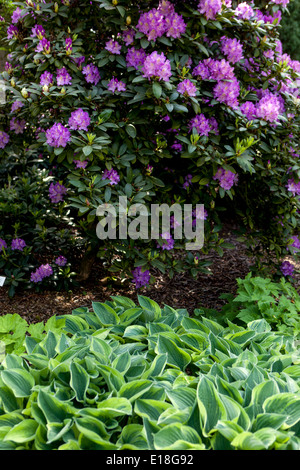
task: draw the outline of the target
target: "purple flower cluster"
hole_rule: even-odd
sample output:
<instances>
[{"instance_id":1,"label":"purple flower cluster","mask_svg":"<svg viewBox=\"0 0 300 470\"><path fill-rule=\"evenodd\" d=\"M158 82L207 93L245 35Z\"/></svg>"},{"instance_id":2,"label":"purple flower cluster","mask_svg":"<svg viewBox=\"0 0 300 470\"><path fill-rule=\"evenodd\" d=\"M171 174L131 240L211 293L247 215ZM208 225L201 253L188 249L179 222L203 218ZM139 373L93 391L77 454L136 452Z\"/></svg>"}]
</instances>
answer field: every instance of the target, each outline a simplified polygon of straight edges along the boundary
<instances>
[{"instance_id":1,"label":"purple flower cluster","mask_svg":"<svg viewBox=\"0 0 300 470\"><path fill-rule=\"evenodd\" d=\"M12 118L10 122L10 130L14 131L17 134L21 134L25 131L24 130L26 124L25 120L20 120L22 121L15 119L17 118Z\"/></svg>"},{"instance_id":2,"label":"purple flower cluster","mask_svg":"<svg viewBox=\"0 0 300 470\"><path fill-rule=\"evenodd\" d=\"M241 112L245 115L248 120L252 120L256 118L256 108L253 102L247 101L241 105L240 108Z\"/></svg>"},{"instance_id":3,"label":"purple flower cluster","mask_svg":"<svg viewBox=\"0 0 300 470\"><path fill-rule=\"evenodd\" d=\"M288 182L287 187L288 191L292 192L293 196L298 195L300 195L300 181L296 183L294 179L289 179Z\"/></svg>"},{"instance_id":4,"label":"purple flower cluster","mask_svg":"<svg viewBox=\"0 0 300 470\"><path fill-rule=\"evenodd\" d=\"M98 69L95 65L91 64L89 64L84 67L82 72L86 79L87 83L91 83L97 85L100 80L100 74Z\"/></svg>"},{"instance_id":5,"label":"purple flower cluster","mask_svg":"<svg viewBox=\"0 0 300 470\"><path fill-rule=\"evenodd\" d=\"M65 67L62 68L57 70L57 84L58 86L71 85L72 83L72 78L68 72L67 71Z\"/></svg>"},{"instance_id":6,"label":"purple flower cluster","mask_svg":"<svg viewBox=\"0 0 300 470\"><path fill-rule=\"evenodd\" d=\"M53 182L50 184L49 191L49 197L52 203L57 203L63 201L63 197L67 192L67 188L60 183L58 181L55 185Z\"/></svg>"},{"instance_id":7,"label":"purple flower cluster","mask_svg":"<svg viewBox=\"0 0 300 470\"><path fill-rule=\"evenodd\" d=\"M52 275L53 274L53 270L51 266L48 264L44 264L46 265L41 265L40 267L36 269L36 271L31 273L31 277L30 278L31 282L37 283L42 281L43 279Z\"/></svg>"},{"instance_id":8,"label":"purple flower cluster","mask_svg":"<svg viewBox=\"0 0 300 470\"><path fill-rule=\"evenodd\" d=\"M270 93L265 93L258 103L256 107L256 113L257 117L266 121L273 122L277 120L281 110L281 104L279 99L277 95Z\"/></svg>"},{"instance_id":9,"label":"purple flower cluster","mask_svg":"<svg viewBox=\"0 0 300 470\"><path fill-rule=\"evenodd\" d=\"M113 169L109 170L106 169L103 174L102 179L103 180L108 179L110 180L110 184L113 185L118 184L120 180L120 176L119 176L117 171Z\"/></svg>"},{"instance_id":10,"label":"purple flower cluster","mask_svg":"<svg viewBox=\"0 0 300 470\"><path fill-rule=\"evenodd\" d=\"M239 81L235 78L230 81L219 81L213 90L214 98L218 101L225 104L229 107L234 108L238 108L238 99L240 91Z\"/></svg>"},{"instance_id":11,"label":"purple flower cluster","mask_svg":"<svg viewBox=\"0 0 300 470\"><path fill-rule=\"evenodd\" d=\"M82 169L86 168L86 167L88 163L88 161L73 160L74 165L75 163L75 168L78 169L82 168Z\"/></svg>"},{"instance_id":12,"label":"purple flower cluster","mask_svg":"<svg viewBox=\"0 0 300 470\"><path fill-rule=\"evenodd\" d=\"M5 132L4 131L0 131L0 148L5 148L5 147L8 143L10 139L9 135Z\"/></svg>"},{"instance_id":13,"label":"purple flower cluster","mask_svg":"<svg viewBox=\"0 0 300 470\"><path fill-rule=\"evenodd\" d=\"M202 113L198 115L197 115L192 119L191 119L189 123L189 128L191 132L194 127L196 129L198 134L201 136L208 136L209 132L213 132L218 133L218 126L216 121L215 118L206 118Z\"/></svg>"},{"instance_id":14,"label":"purple flower cluster","mask_svg":"<svg viewBox=\"0 0 300 470\"><path fill-rule=\"evenodd\" d=\"M51 146L56 148L61 147L66 147L67 143L71 140L71 135L69 130L60 123L55 123L51 128L46 131L47 144Z\"/></svg>"},{"instance_id":15,"label":"purple flower cluster","mask_svg":"<svg viewBox=\"0 0 300 470\"><path fill-rule=\"evenodd\" d=\"M144 74L143 76L149 78L157 78L164 81L168 82L172 74L171 69L170 61L167 59L163 53L159 54L156 50L146 57L143 65L142 70Z\"/></svg>"},{"instance_id":16,"label":"purple flower cluster","mask_svg":"<svg viewBox=\"0 0 300 470\"><path fill-rule=\"evenodd\" d=\"M244 20L248 20L254 16L254 11L252 7L246 2L242 2L244 3L240 3L235 10L235 15L239 18Z\"/></svg>"},{"instance_id":17,"label":"purple flower cluster","mask_svg":"<svg viewBox=\"0 0 300 470\"><path fill-rule=\"evenodd\" d=\"M168 0L162 0L157 10L154 8L149 11L142 14L138 20L137 29L146 35L148 40L156 41L156 39L166 34L167 37L179 38L186 30L186 25L182 16L176 13L173 5Z\"/></svg>"},{"instance_id":18,"label":"purple flower cluster","mask_svg":"<svg viewBox=\"0 0 300 470\"><path fill-rule=\"evenodd\" d=\"M183 188L186 189L192 184L192 177L194 177L190 174L188 174L185 178L185 180L183 184Z\"/></svg>"},{"instance_id":19,"label":"purple flower cluster","mask_svg":"<svg viewBox=\"0 0 300 470\"><path fill-rule=\"evenodd\" d=\"M13 239L11 243L11 249L13 250L24 251L22 250L26 247L26 243L23 239L19 238L16 238L18 239Z\"/></svg>"},{"instance_id":20,"label":"purple flower cluster","mask_svg":"<svg viewBox=\"0 0 300 470\"><path fill-rule=\"evenodd\" d=\"M70 129L75 130L83 130L88 131L88 127L90 124L90 118L88 112L82 111L84 110L80 108L73 112L72 112L68 122Z\"/></svg>"},{"instance_id":21,"label":"purple flower cluster","mask_svg":"<svg viewBox=\"0 0 300 470\"><path fill-rule=\"evenodd\" d=\"M135 32L133 29L129 29L124 31L123 30L122 38L126 46L127 46L133 43L134 42Z\"/></svg>"},{"instance_id":22,"label":"purple flower cluster","mask_svg":"<svg viewBox=\"0 0 300 470\"><path fill-rule=\"evenodd\" d=\"M284 276L292 276L294 272L294 267L290 262L286 261L285 261L281 264L280 269L281 271Z\"/></svg>"},{"instance_id":23,"label":"purple flower cluster","mask_svg":"<svg viewBox=\"0 0 300 470\"><path fill-rule=\"evenodd\" d=\"M133 282L134 282L137 289L147 285L149 284L150 278L151 276L149 270L142 271L141 267L136 267L132 272L133 278Z\"/></svg>"},{"instance_id":24,"label":"purple flower cluster","mask_svg":"<svg viewBox=\"0 0 300 470\"><path fill-rule=\"evenodd\" d=\"M226 170L222 168L219 168L215 175L213 177L214 180L218 180L221 188L225 190L229 190L235 184L237 184L238 180L238 175L234 173L229 170Z\"/></svg>"},{"instance_id":25,"label":"purple flower cluster","mask_svg":"<svg viewBox=\"0 0 300 470\"><path fill-rule=\"evenodd\" d=\"M15 24L26 16L28 14L25 11L18 7L14 11L11 17L11 20L13 24Z\"/></svg>"},{"instance_id":26,"label":"purple flower cluster","mask_svg":"<svg viewBox=\"0 0 300 470\"><path fill-rule=\"evenodd\" d=\"M188 79L184 79L183 81L179 83L177 87L177 91L181 94L188 96L196 96L197 90L196 86Z\"/></svg>"},{"instance_id":27,"label":"purple flower cluster","mask_svg":"<svg viewBox=\"0 0 300 470\"><path fill-rule=\"evenodd\" d=\"M107 41L105 47L106 50L113 54L119 55L121 53L121 49L122 47L118 42L111 39L112 40Z\"/></svg>"},{"instance_id":28,"label":"purple flower cluster","mask_svg":"<svg viewBox=\"0 0 300 470\"><path fill-rule=\"evenodd\" d=\"M119 81L119 80L113 77L109 82L108 85L108 90L112 92L112 93L125 91L126 89L126 85L123 81Z\"/></svg>"},{"instance_id":29,"label":"purple flower cluster","mask_svg":"<svg viewBox=\"0 0 300 470\"><path fill-rule=\"evenodd\" d=\"M174 247L175 242L170 233L168 232L164 232L166 233L161 234L161 237L164 241L162 245L158 244L157 243L157 247L162 249L163 250L171 251Z\"/></svg>"},{"instance_id":30,"label":"purple flower cluster","mask_svg":"<svg viewBox=\"0 0 300 470\"><path fill-rule=\"evenodd\" d=\"M222 0L200 0L199 4L198 5L198 9L200 13L205 15L206 19L208 19L215 20L216 16L221 12L222 8Z\"/></svg>"},{"instance_id":31,"label":"purple flower cluster","mask_svg":"<svg viewBox=\"0 0 300 470\"><path fill-rule=\"evenodd\" d=\"M129 49L126 56L126 60L128 67L133 66L137 71L139 67L142 66L145 60L146 56L146 52L142 49L136 49L133 47Z\"/></svg>"},{"instance_id":32,"label":"purple flower cluster","mask_svg":"<svg viewBox=\"0 0 300 470\"><path fill-rule=\"evenodd\" d=\"M52 84L54 80L53 78L53 74L47 71L45 71L40 77L40 85L43 86L48 86Z\"/></svg>"},{"instance_id":33,"label":"purple flower cluster","mask_svg":"<svg viewBox=\"0 0 300 470\"><path fill-rule=\"evenodd\" d=\"M12 104L11 110L11 114L12 113L18 110L24 106L24 105L21 101L17 100Z\"/></svg>"},{"instance_id":34,"label":"purple flower cluster","mask_svg":"<svg viewBox=\"0 0 300 470\"><path fill-rule=\"evenodd\" d=\"M241 43L237 38L232 39L224 36L222 37L221 38L221 49L223 53L227 58L229 62L234 64L241 61L243 58L243 47Z\"/></svg>"},{"instance_id":35,"label":"purple flower cluster","mask_svg":"<svg viewBox=\"0 0 300 470\"><path fill-rule=\"evenodd\" d=\"M64 267L67 263L67 258L61 255L56 258L55 263L56 264L61 267Z\"/></svg>"},{"instance_id":36,"label":"purple flower cluster","mask_svg":"<svg viewBox=\"0 0 300 470\"><path fill-rule=\"evenodd\" d=\"M17 27L13 25L10 25L7 29L7 38L10 39L11 39L18 36L19 31Z\"/></svg>"}]
</instances>

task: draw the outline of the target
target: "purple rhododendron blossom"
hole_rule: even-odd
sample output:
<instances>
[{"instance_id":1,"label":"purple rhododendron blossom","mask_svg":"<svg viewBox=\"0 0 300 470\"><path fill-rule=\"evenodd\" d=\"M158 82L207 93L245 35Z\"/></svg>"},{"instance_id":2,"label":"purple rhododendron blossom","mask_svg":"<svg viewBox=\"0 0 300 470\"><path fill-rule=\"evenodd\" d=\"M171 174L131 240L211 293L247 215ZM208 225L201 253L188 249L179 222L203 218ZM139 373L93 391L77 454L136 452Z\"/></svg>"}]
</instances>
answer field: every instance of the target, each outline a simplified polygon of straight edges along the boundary
<instances>
[{"instance_id":1,"label":"purple rhododendron blossom","mask_svg":"<svg viewBox=\"0 0 300 470\"><path fill-rule=\"evenodd\" d=\"M286 261L285 261L281 264L280 269L281 271L284 276L292 276L294 272L294 267L290 262Z\"/></svg>"},{"instance_id":2,"label":"purple rhododendron blossom","mask_svg":"<svg viewBox=\"0 0 300 470\"><path fill-rule=\"evenodd\" d=\"M61 267L64 267L67 263L67 258L61 255L56 258L55 263L56 264Z\"/></svg>"},{"instance_id":3,"label":"purple rhododendron blossom","mask_svg":"<svg viewBox=\"0 0 300 470\"><path fill-rule=\"evenodd\" d=\"M103 174L102 179L102 180L107 179L111 180L110 181L110 184L113 185L118 184L118 183L120 180L120 176L119 176L117 171L113 169L109 170L106 169Z\"/></svg>"},{"instance_id":4,"label":"purple rhododendron blossom","mask_svg":"<svg viewBox=\"0 0 300 470\"><path fill-rule=\"evenodd\" d=\"M133 278L133 282L134 282L137 289L144 286L148 285L151 277L149 270L142 271L142 268L140 267L136 267L132 272Z\"/></svg>"},{"instance_id":5,"label":"purple rhododendron blossom","mask_svg":"<svg viewBox=\"0 0 300 470\"><path fill-rule=\"evenodd\" d=\"M229 62L234 64L241 61L243 58L243 48L241 43L238 39L234 38L232 39L225 36L221 37L221 49L223 53L227 58Z\"/></svg>"},{"instance_id":6,"label":"purple rhododendron blossom","mask_svg":"<svg viewBox=\"0 0 300 470\"><path fill-rule=\"evenodd\" d=\"M12 25L10 25L7 29L7 38L9 39L13 39L11 38L17 37L17 36L19 32L18 28L16 26Z\"/></svg>"},{"instance_id":7,"label":"purple rhododendron blossom","mask_svg":"<svg viewBox=\"0 0 300 470\"><path fill-rule=\"evenodd\" d=\"M256 118L256 108L253 102L248 101L244 103L240 106L241 113L245 115L248 120L252 120Z\"/></svg>"},{"instance_id":8,"label":"purple rhododendron blossom","mask_svg":"<svg viewBox=\"0 0 300 470\"><path fill-rule=\"evenodd\" d=\"M288 191L292 192L293 196L298 195L300 195L300 180L297 184L294 179L289 179L286 188L287 186Z\"/></svg>"},{"instance_id":9,"label":"purple rhododendron blossom","mask_svg":"<svg viewBox=\"0 0 300 470\"><path fill-rule=\"evenodd\" d=\"M5 132L4 131L0 131L0 148L5 148L5 147L8 143L10 139L9 135Z\"/></svg>"},{"instance_id":10,"label":"purple rhododendron blossom","mask_svg":"<svg viewBox=\"0 0 300 470\"><path fill-rule=\"evenodd\" d=\"M113 54L119 55L121 53L121 49L122 47L118 42L111 39L112 40L107 41L105 47L106 50Z\"/></svg>"},{"instance_id":11,"label":"purple rhododendron blossom","mask_svg":"<svg viewBox=\"0 0 300 470\"><path fill-rule=\"evenodd\" d=\"M56 78L58 87L59 86L70 85L72 84L72 78L70 74L67 71L65 67L64 67L60 69L57 69L57 78Z\"/></svg>"},{"instance_id":12,"label":"purple rhododendron blossom","mask_svg":"<svg viewBox=\"0 0 300 470\"><path fill-rule=\"evenodd\" d=\"M97 85L100 80L100 74L98 69L95 65L91 64L89 64L84 67L82 72L85 77L86 81L95 85Z\"/></svg>"},{"instance_id":13,"label":"purple rhododendron blossom","mask_svg":"<svg viewBox=\"0 0 300 470\"><path fill-rule=\"evenodd\" d=\"M139 67L142 66L145 60L146 56L146 52L142 49L136 49L133 47L129 49L128 50L126 57L126 61L128 66L133 66L137 71Z\"/></svg>"},{"instance_id":14,"label":"purple rhododendron blossom","mask_svg":"<svg viewBox=\"0 0 300 470\"><path fill-rule=\"evenodd\" d=\"M55 123L51 128L46 131L47 144L51 146L56 148L61 147L66 147L67 143L71 140L71 135L69 130L60 123Z\"/></svg>"},{"instance_id":15,"label":"purple rhododendron blossom","mask_svg":"<svg viewBox=\"0 0 300 470\"><path fill-rule=\"evenodd\" d=\"M198 5L198 9L200 13L205 15L206 19L210 19L212 20L216 19L217 14L221 13L222 7L222 0L200 0L199 4Z\"/></svg>"},{"instance_id":16,"label":"purple rhododendron blossom","mask_svg":"<svg viewBox=\"0 0 300 470\"><path fill-rule=\"evenodd\" d=\"M80 108L75 111L72 112L68 122L70 129L75 130L83 130L88 131L88 127L90 124L90 118L88 112L82 111L84 110Z\"/></svg>"},{"instance_id":17,"label":"purple rhododendron blossom","mask_svg":"<svg viewBox=\"0 0 300 470\"><path fill-rule=\"evenodd\" d=\"M196 96L197 90L196 86L188 79L184 79L183 81L179 83L177 87L177 91L181 94L187 95L188 96Z\"/></svg>"},{"instance_id":18,"label":"purple rhododendron blossom","mask_svg":"<svg viewBox=\"0 0 300 470\"><path fill-rule=\"evenodd\" d=\"M275 95L269 92L262 97L258 103L256 107L256 113L257 117L266 121L272 122L276 121L280 113L281 109L281 104L278 96Z\"/></svg>"},{"instance_id":19,"label":"purple rhododendron blossom","mask_svg":"<svg viewBox=\"0 0 300 470\"><path fill-rule=\"evenodd\" d=\"M40 282L46 277L48 277L52 275L53 274L53 270L51 266L48 264L44 264L46 265L42 265L38 268L37 268L35 272L31 273L30 281L35 283Z\"/></svg>"},{"instance_id":20,"label":"purple rhododendron blossom","mask_svg":"<svg viewBox=\"0 0 300 470\"><path fill-rule=\"evenodd\" d=\"M49 190L49 197L52 203L57 203L63 201L63 197L67 192L67 188L60 183L58 182L54 184L53 181L50 185Z\"/></svg>"},{"instance_id":21,"label":"purple rhododendron blossom","mask_svg":"<svg viewBox=\"0 0 300 470\"><path fill-rule=\"evenodd\" d=\"M254 16L254 11L253 9L248 3L244 2L242 3L240 3L235 10L235 14L238 18L246 20L248 20Z\"/></svg>"},{"instance_id":22,"label":"purple rhododendron blossom","mask_svg":"<svg viewBox=\"0 0 300 470\"><path fill-rule=\"evenodd\" d=\"M119 81L119 80L113 77L109 82L108 85L108 90L112 92L112 93L124 91L126 90L126 85L123 81Z\"/></svg>"},{"instance_id":23,"label":"purple rhododendron blossom","mask_svg":"<svg viewBox=\"0 0 300 470\"><path fill-rule=\"evenodd\" d=\"M226 170L222 168L219 168L217 172L213 177L214 180L219 180L220 187L224 189L225 190L230 190L233 185L237 184L238 180L238 175L234 173L229 170Z\"/></svg>"},{"instance_id":24,"label":"purple rhododendron blossom","mask_svg":"<svg viewBox=\"0 0 300 470\"><path fill-rule=\"evenodd\" d=\"M163 53L159 54L156 50L146 57L143 65L142 70L145 74L142 76L149 78L153 78L157 77L160 81L161 80L168 82L172 74L170 62Z\"/></svg>"},{"instance_id":25,"label":"purple rhododendron blossom","mask_svg":"<svg viewBox=\"0 0 300 470\"><path fill-rule=\"evenodd\" d=\"M220 102L225 104L229 107L236 108L238 107L238 100L240 89L239 83L236 78L230 81L222 81L218 82L213 91L215 99Z\"/></svg>"},{"instance_id":26,"label":"purple rhododendron blossom","mask_svg":"<svg viewBox=\"0 0 300 470\"><path fill-rule=\"evenodd\" d=\"M123 42L124 40L126 47L134 42L135 32L133 29L131 29L123 31L122 36Z\"/></svg>"},{"instance_id":27,"label":"purple rhododendron blossom","mask_svg":"<svg viewBox=\"0 0 300 470\"><path fill-rule=\"evenodd\" d=\"M16 238L18 239L13 239L11 243L11 248L12 250L16 250L23 251L23 250L26 246L26 242L22 239L20 238Z\"/></svg>"},{"instance_id":28,"label":"purple rhododendron blossom","mask_svg":"<svg viewBox=\"0 0 300 470\"><path fill-rule=\"evenodd\" d=\"M24 105L21 101L17 100L12 104L11 110L11 114L12 113L23 107Z\"/></svg>"},{"instance_id":29,"label":"purple rhododendron blossom","mask_svg":"<svg viewBox=\"0 0 300 470\"><path fill-rule=\"evenodd\" d=\"M88 164L88 161L73 160L74 165L75 163L75 168L78 169L85 169Z\"/></svg>"},{"instance_id":30,"label":"purple rhododendron blossom","mask_svg":"<svg viewBox=\"0 0 300 470\"><path fill-rule=\"evenodd\" d=\"M43 86L48 86L53 83L54 79L53 78L53 74L47 71L45 71L40 77L40 85Z\"/></svg>"}]
</instances>

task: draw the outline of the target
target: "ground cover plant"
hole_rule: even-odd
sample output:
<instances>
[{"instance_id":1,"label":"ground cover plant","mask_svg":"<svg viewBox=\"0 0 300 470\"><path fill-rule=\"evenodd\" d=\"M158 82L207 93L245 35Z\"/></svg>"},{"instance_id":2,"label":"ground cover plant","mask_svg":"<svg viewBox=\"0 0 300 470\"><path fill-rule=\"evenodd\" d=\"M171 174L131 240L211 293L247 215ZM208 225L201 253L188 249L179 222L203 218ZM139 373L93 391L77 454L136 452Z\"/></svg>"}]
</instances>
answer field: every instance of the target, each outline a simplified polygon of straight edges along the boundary
<instances>
[{"instance_id":1,"label":"ground cover plant","mask_svg":"<svg viewBox=\"0 0 300 470\"><path fill-rule=\"evenodd\" d=\"M268 260L272 260L285 276L291 275L295 267L291 264L281 264L285 254L296 255L300 245L298 237L299 199L299 167L298 162L299 106L298 95L299 63L283 52L279 36L279 9L288 7L288 0L251 3L230 1L134 1L78 0L54 2L18 2L9 22L2 22L7 31L7 46L11 51L2 77L6 88L6 103L1 108L1 162L18 162L21 154L26 159L37 158L41 167L51 171L52 179L48 180L48 210L69 211L77 237L87 250L79 270L82 279L88 277L93 260L98 256L113 277L132 279L138 288L151 283L153 268L171 276L180 270L194 274L207 268L200 255L214 248L220 254L227 246L219 235L224 210L234 214L244 228L245 240ZM104 203L112 204L118 213L119 196L127 197L127 211L136 204L144 204L150 208L151 203L204 204L204 211L194 213L192 222L205 218L205 238L202 250L177 257L173 254L186 243L174 237L175 220L168 233L160 234L160 240L98 239L96 229L98 223L97 208ZM19 282L39 287L49 279L49 270L40 268L40 259L32 259L32 269ZM3 245L14 235L3 229L0 233ZM28 237L21 227L18 236L29 246Z\"/></svg>"},{"instance_id":2,"label":"ground cover plant","mask_svg":"<svg viewBox=\"0 0 300 470\"><path fill-rule=\"evenodd\" d=\"M6 355L0 367L0 449L67 450L93 449L98 450L195 449L229 450L233 449L250 450L299 450L300 434L299 353L293 335L273 330L265 319L254 320L244 327L228 321L227 327L207 318L191 318L185 309L160 308L158 304L145 296L139 296L137 304L124 296L117 296L104 303L95 302L92 309L82 307L59 319L52 319L57 330L47 330L42 338L33 330L31 335L26 335L24 343L26 351L20 354L16 351Z\"/></svg>"}]
</instances>

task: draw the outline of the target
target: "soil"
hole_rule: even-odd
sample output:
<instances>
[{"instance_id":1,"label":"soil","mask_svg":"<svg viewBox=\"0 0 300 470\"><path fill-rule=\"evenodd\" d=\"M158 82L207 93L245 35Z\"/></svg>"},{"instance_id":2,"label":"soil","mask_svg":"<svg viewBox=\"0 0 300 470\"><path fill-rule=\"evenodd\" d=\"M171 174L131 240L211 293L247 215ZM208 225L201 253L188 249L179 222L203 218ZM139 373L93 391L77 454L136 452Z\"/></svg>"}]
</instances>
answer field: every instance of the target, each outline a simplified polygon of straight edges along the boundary
<instances>
[{"instance_id":1,"label":"soil","mask_svg":"<svg viewBox=\"0 0 300 470\"><path fill-rule=\"evenodd\" d=\"M177 274L171 280L167 275L163 275L159 272L154 273L157 282L147 288L142 288L137 291L132 283L126 286L109 285L105 283L106 275L101 265L96 264L93 268L90 278L77 288L67 292L46 291L41 293L31 291L17 292L11 300L8 296L6 287L0 288L0 315L17 313L29 323L44 321L54 315L71 314L73 309L85 306L91 308L93 302L103 302L110 299L112 295L121 295L129 297L137 303L137 294L145 295L156 301L161 307L168 305L174 308L186 308L191 315L195 308L205 307L219 310L227 302L219 297L224 293L230 293L235 294L237 287L236 279L245 277L249 272L253 261L248 255L245 247L234 234L231 227L227 227L222 235L225 240L233 244L235 248L225 250L223 257L219 256L214 252L203 257L213 262L209 268L211 275L200 273L196 279L191 278L188 274L183 273ZM295 276L295 286L300 293L300 274ZM295 265L298 270L300 266Z\"/></svg>"}]
</instances>

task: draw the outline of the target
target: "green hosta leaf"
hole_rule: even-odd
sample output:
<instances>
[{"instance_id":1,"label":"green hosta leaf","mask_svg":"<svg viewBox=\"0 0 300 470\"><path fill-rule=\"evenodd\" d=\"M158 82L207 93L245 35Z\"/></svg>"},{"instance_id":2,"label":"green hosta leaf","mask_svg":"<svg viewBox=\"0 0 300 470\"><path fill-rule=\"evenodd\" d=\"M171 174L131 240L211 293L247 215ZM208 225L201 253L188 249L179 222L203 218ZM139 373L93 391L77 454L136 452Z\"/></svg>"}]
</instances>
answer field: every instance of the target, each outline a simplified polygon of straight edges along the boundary
<instances>
[{"instance_id":1,"label":"green hosta leaf","mask_svg":"<svg viewBox=\"0 0 300 470\"><path fill-rule=\"evenodd\" d=\"M141 396L144 393L152 386L152 382L149 380L134 380L130 382L123 385L119 391L118 396L121 397L127 398L131 403Z\"/></svg>"},{"instance_id":2,"label":"green hosta leaf","mask_svg":"<svg viewBox=\"0 0 300 470\"><path fill-rule=\"evenodd\" d=\"M138 449L144 450L148 449L148 446L144 427L140 424L130 424L125 426L122 430L120 437L117 444L121 446L119 450L129 449L133 450Z\"/></svg>"},{"instance_id":3,"label":"green hosta leaf","mask_svg":"<svg viewBox=\"0 0 300 470\"><path fill-rule=\"evenodd\" d=\"M129 368L131 363L131 356L128 351L127 351L122 354L116 357L113 362L112 364L114 368L120 372L125 374Z\"/></svg>"},{"instance_id":4,"label":"green hosta leaf","mask_svg":"<svg viewBox=\"0 0 300 470\"><path fill-rule=\"evenodd\" d=\"M81 410L80 415L84 416L86 415L96 417L112 419L120 416L127 415L132 415L132 406L129 400L125 398L120 397L116 398L112 397L97 403L97 409L91 408L86 408Z\"/></svg>"},{"instance_id":5,"label":"green hosta leaf","mask_svg":"<svg viewBox=\"0 0 300 470\"><path fill-rule=\"evenodd\" d=\"M160 425L164 426L175 423L179 423L182 425L188 424L188 421L191 415L191 408L185 408L184 410L180 410L172 407L170 408L169 408L161 414L157 422L159 426Z\"/></svg>"},{"instance_id":6,"label":"green hosta leaf","mask_svg":"<svg viewBox=\"0 0 300 470\"><path fill-rule=\"evenodd\" d=\"M75 423L78 430L86 437L91 441L98 444L103 445L103 451L106 447L107 444L107 450L116 447L113 445L110 446L109 440L109 435L106 430L104 423L100 420L96 418L88 416L81 418L75 418Z\"/></svg>"},{"instance_id":7,"label":"green hosta leaf","mask_svg":"<svg viewBox=\"0 0 300 470\"><path fill-rule=\"evenodd\" d=\"M31 395L32 388L35 384L35 381L32 375L28 371L21 369L11 369L9 370L3 370L1 373L1 377L3 381L13 392L16 397L27 397Z\"/></svg>"},{"instance_id":8,"label":"green hosta leaf","mask_svg":"<svg viewBox=\"0 0 300 470\"><path fill-rule=\"evenodd\" d=\"M90 379L89 375L85 369L79 364L75 362L72 362L70 366L71 379L70 380L70 385L73 389L74 390L76 395L76 399L80 402L84 402L86 397L86 393L89 385Z\"/></svg>"},{"instance_id":9,"label":"green hosta leaf","mask_svg":"<svg viewBox=\"0 0 300 470\"><path fill-rule=\"evenodd\" d=\"M92 302L92 306L95 313L98 318L101 322L103 326L110 326L118 324L120 320L113 308L104 303L96 302Z\"/></svg>"},{"instance_id":10,"label":"green hosta leaf","mask_svg":"<svg viewBox=\"0 0 300 470\"><path fill-rule=\"evenodd\" d=\"M237 449L242 450L263 450L267 448L265 444L260 438L260 436L257 436L251 432L245 431L235 437L231 442L231 445Z\"/></svg>"},{"instance_id":11,"label":"green hosta leaf","mask_svg":"<svg viewBox=\"0 0 300 470\"><path fill-rule=\"evenodd\" d=\"M173 406L170 404L156 400L148 399L137 399L135 403L134 412L143 418L147 418L151 421L157 421L162 413Z\"/></svg>"},{"instance_id":12,"label":"green hosta leaf","mask_svg":"<svg viewBox=\"0 0 300 470\"><path fill-rule=\"evenodd\" d=\"M7 414L20 408L19 400L16 397L12 389L6 386L2 386L4 387L0 387L0 392L1 406Z\"/></svg>"},{"instance_id":13,"label":"green hosta leaf","mask_svg":"<svg viewBox=\"0 0 300 470\"><path fill-rule=\"evenodd\" d=\"M41 389L38 394L37 401L38 405L40 409L43 413L46 419L50 423L63 423L65 419L71 418L76 412L75 408L74 408L67 402L62 402L58 399L49 393Z\"/></svg>"},{"instance_id":14,"label":"green hosta leaf","mask_svg":"<svg viewBox=\"0 0 300 470\"><path fill-rule=\"evenodd\" d=\"M287 418L286 423L287 426L292 426L296 424L300 419L300 398L298 395L290 393L283 393L271 396L265 400L263 404L263 408L266 413L278 413L278 411L282 411Z\"/></svg>"},{"instance_id":15,"label":"green hosta leaf","mask_svg":"<svg viewBox=\"0 0 300 470\"><path fill-rule=\"evenodd\" d=\"M184 371L186 367L191 361L191 356L183 349L177 346L175 342L164 336L161 333L158 338L157 347L156 345L155 352L161 354L167 353L167 363L176 367Z\"/></svg>"},{"instance_id":16,"label":"green hosta leaf","mask_svg":"<svg viewBox=\"0 0 300 470\"><path fill-rule=\"evenodd\" d=\"M131 308L129 309L128 309L120 315L120 322L125 326L129 325L134 322L137 318L139 318L143 311L141 308Z\"/></svg>"},{"instance_id":17,"label":"green hosta leaf","mask_svg":"<svg viewBox=\"0 0 300 470\"><path fill-rule=\"evenodd\" d=\"M73 424L73 419L67 419L62 423L47 423L47 444L51 444L51 443L61 439L65 434L69 431Z\"/></svg>"},{"instance_id":18,"label":"green hosta leaf","mask_svg":"<svg viewBox=\"0 0 300 470\"><path fill-rule=\"evenodd\" d=\"M197 432L191 427L179 424L180 423L174 423L166 426L154 435L154 443L155 449L159 450L163 450L176 449L181 448L182 443L186 443L192 445L199 446L202 444L201 439Z\"/></svg>"},{"instance_id":19,"label":"green hosta leaf","mask_svg":"<svg viewBox=\"0 0 300 470\"><path fill-rule=\"evenodd\" d=\"M83 331L89 329L89 324L83 319L77 316L69 315L67 315L64 330L68 333L72 333L70 334L74 335L78 332Z\"/></svg>"},{"instance_id":20,"label":"green hosta leaf","mask_svg":"<svg viewBox=\"0 0 300 470\"><path fill-rule=\"evenodd\" d=\"M167 395L174 407L178 408L180 410L194 406L196 399L196 390L191 388L183 387L177 387L179 388L174 388L170 390L166 390Z\"/></svg>"},{"instance_id":21,"label":"green hosta leaf","mask_svg":"<svg viewBox=\"0 0 300 470\"><path fill-rule=\"evenodd\" d=\"M282 410L282 414L270 413L266 413L258 414L252 425L252 430L254 431L267 427L274 429L279 429L284 422L285 422L287 418L288 417L284 415L284 410Z\"/></svg>"},{"instance_id":22,"label":"green hosta leaf","mask_svg":"<svg viewBox=\"0 0 300 470\"><path fill-rule=\"evenodd\" d=\"M236 423L231 421L225 420L223 421L219 421L215 427L225 438L231 442L232 440L240 434L244 432L243 428Z\"/></svg>"},{"instance_id":23,"label":"green hosta leaf","mask_svg":"<svg viewBox=\"0 0 300 470\"><path fill-rule=\"evenodd\" d=\"M167 362L167 354L158 354L153 361L148 369L143 373L141 378L144 379L153 378L157 377L161 375L164 369Z\"/></svg>"},{"instance_id":24,"label":"green hosta leaf","mask_svg":"<svg viewBox=\"0 0 300 470\"><path fill-rule=\"evenodd\" d=\"M35 420L31 419L26 419L17 424L8 432L4 438L4 441L9 440L7 441L12 441L18 443L22 443L30 441L34 439L38 424Z\"/></svg>"},{"instance_id":25,"label":"green hosta leaf","mask_svg":"<svg viewBox=\"0 0 300 470\"><path fill-rule=\"evenodd\" d=\"M140 319L146 323L146 322L158 320L161 316L161 309L157 303L147 297L140 295L138 295L138 300L141 307L143 308L143 312L140 318Z\"/></svg>"},{"instance_id":26,"label":"green hosta leaf","mask_svg":"<svg viewBox=\"0 0 300 470\"><path fill-rule=\"evenodd\" d=\"M200 419L203 427L203 432L204 436L208 437L211 430L213 430L219 420L226 420L227 416L225 407L218 394L217 390L213 384L207 377L203 376L199 381L197 389L197 398L200 415Z\"/></svg>"}]
</instances>

